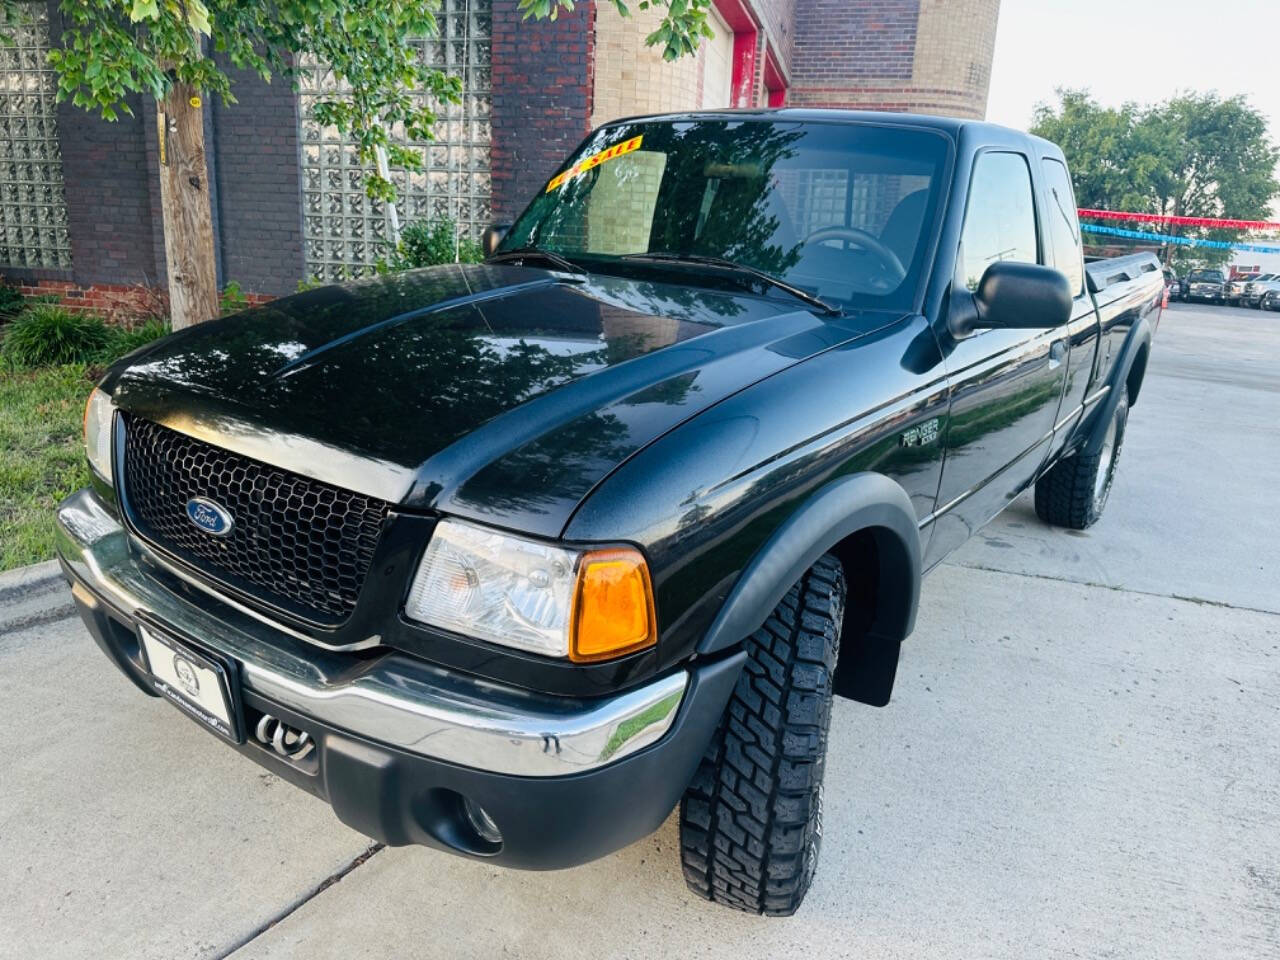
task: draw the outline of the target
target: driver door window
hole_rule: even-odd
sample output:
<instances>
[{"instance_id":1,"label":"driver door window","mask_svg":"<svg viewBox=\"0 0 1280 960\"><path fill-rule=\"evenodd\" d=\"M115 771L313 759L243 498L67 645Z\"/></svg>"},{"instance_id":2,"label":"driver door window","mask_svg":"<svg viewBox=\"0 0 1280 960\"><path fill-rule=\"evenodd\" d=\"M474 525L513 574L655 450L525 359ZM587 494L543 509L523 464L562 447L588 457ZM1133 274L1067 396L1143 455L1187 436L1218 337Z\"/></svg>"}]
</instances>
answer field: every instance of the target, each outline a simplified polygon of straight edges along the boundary
<instances>
[{"instance_id":1,"label":"driver door window","mask_svg":"<svg viewBox=\"0 0 1280 960\"><path fill-rule=\"evenodd\" d=\"M1018 153L994 152L981 154L975 162L963 233L957 279L970 291L975 291L985 270L993 263L1006 260L1033 263L1039 263L1035 212L1030 172L1026 159Z\"/></svg>"}]
</instances>

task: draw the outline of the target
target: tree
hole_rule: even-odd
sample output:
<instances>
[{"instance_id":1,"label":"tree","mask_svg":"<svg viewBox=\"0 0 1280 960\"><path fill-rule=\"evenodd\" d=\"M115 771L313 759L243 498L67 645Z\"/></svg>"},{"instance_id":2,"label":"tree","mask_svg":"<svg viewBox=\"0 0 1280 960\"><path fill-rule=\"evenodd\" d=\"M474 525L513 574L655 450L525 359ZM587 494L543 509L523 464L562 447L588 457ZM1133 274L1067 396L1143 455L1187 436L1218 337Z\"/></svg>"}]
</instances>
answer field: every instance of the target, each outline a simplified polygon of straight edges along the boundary
<instances>
[{"instance_id":1,"label":"tree","mask_svg":"<svg viewBox=\"0 0 1280 960\"><path fill-rule=\"evenodd\" d=\"M1214 93L1187 93L1145 108L1129 103L1117 109L1101 107L1085 90L1059 90L1058 106L1039 105L1031 131L1061 145L1073 172L1078 204L1082 207L1164 215L1236 219L1269 219L1269 205L1280 193L1275 171L1280 154L1268 138L1266 119L1242 97L1223 98ZM1230 250L1164 244L1162 260L1218 265L1230 258ZM1161 231L1174 235L1236 243L1244 231L1170 226Z\"/></svg>"},{"instance_id":2,"label":"tree","mask_svg":"<svg viewBox=\"0 0 1280 960\"><path fill-rule=\"evenodd\" d=\"M409 38L436 37L439 0L153 0L59 0L65 25L60 46L48 55L58 78L58 96L111 121L131 112L130 98L138 93L156 98L161 151L161 197L172 320L176 329L217 316L218 298L202 112L207 97L217 95L226 103L235 103L231 68L250 69L269 82L273 76L290 78L307 59L326 65L333 75L335 92L315 105L315 119L355 139L359 159L370 168L365 187L369 197L394 203L395 189L387 175L389 166L419 169L423 159L414 145L431 139L435 114L430 105L458 101L462 80L420 63ZM705 11L711 0L641 0L639 8L667 7L667 16L648 42L662 45L669 60L693 51L700 36L709 35ZM555 18L562 9L573 10L573 0L520 0L526 18ZM21 6L12 0L0 0L6 11ZM391 130L401 131L409 146L390 135ZM628 13L624 0L614 0L621 12Z\"/></svg>"}]
</instances>

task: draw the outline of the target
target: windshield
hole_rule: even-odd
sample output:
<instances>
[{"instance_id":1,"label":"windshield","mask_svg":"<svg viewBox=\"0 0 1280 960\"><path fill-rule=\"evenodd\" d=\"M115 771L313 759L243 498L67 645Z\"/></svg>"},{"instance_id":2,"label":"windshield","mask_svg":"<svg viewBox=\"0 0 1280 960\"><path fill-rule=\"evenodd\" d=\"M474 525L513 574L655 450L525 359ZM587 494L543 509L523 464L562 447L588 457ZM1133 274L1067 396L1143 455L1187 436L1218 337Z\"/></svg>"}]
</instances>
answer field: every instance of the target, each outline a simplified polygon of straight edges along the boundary
<instances>
[{"instance_id":1,"label":"windshield","mask_svg":"<svg viewBox=\"0 0 1280 960\"><path fill-rule=\"evenodd\" d=\"M1220 272L1214 271L1197 271L1190 274L1189 281L1210 282L1215 282L1219 283L1223 282L1223 276Z\"/></svg>"},{"instance_id":2,"label":"windshield","mask_svg":"<svg viewBox=\"0 0 1280 960\"><path fill-rule=\"evenodd\" d=\"M844 306L910 309L928 249L948 153L948 141L931 131L860 124L808 123L715 118L675 122L635 122L601 128L561 169L508 232L499 253L534 246L560 254L589 269L611 272L681 271L685 282L723 283L741 279L699 266L635 259L646 254L722 258L763 271L828 302Z\"/></svg>"}]
</instances>

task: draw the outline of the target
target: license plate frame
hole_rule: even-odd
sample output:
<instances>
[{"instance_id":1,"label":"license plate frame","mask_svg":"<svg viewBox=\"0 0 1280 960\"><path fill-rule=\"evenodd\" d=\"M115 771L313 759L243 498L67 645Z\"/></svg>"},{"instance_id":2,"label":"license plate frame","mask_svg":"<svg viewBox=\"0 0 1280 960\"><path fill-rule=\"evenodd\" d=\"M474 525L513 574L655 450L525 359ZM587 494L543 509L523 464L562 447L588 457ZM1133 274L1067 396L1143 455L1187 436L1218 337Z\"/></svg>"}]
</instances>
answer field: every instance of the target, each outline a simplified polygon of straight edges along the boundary
<instances>
[{"instance_id":1,"label":"license plate frame","mask_svg":"<svg viewBox=\"0 0 1280 960\"><path fill-rule=\"evenodd\" d=\"M236 662L212 651L165 624L145 620L138 623L139 646L153 689L202 726L231 743L244 744L243 708L240 696L239 676Z\"/></svg>"}]
</instances>

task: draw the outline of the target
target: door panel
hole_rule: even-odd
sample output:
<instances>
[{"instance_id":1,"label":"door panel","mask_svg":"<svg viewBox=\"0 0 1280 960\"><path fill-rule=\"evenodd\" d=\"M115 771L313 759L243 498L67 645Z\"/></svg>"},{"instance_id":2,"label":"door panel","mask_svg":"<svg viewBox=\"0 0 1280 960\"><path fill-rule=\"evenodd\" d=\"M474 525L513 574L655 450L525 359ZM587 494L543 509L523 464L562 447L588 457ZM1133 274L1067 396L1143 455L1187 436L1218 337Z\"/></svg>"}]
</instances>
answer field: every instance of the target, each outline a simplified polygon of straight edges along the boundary
<instances>
[{"instance_id":1,"label":"door panel","mask_svg":"<svg viewBox=\"0 0 1280 960\"><path fill-rule=\"evenodd\" d=\"M1075 300L1072 318L1067 327L1067 349L1064 391L1057 418L1057 424L1049 455L1054 457L1070 438L1083 413L1083 404L1091 382L1099 338L1098 315L1088 292Z\"/></svg>"},{"instance_id":2,"label":"door panel","mask_svg":"<svg viewBox=\"0 0 1280 960\"><path fill-rule=\"evenodd\" d=\"M945 454L933 532L925 562L932 566L994 516L1033 479L1048 450L1067 375L1067 326L1053 329L986 330L958 341L950 339L946 357L952 404L945 435ZM964 288L975 290L987 266L996 261L1045 262L1029 165L1022 153L1000 151L981 154L975 161L953 288L962 297Z\"/></svg>"},{"instance_id":3,"label":"door panel","mask_svg":"<svg viewBox=\"0 0 1280 960\"><path fill-rule=\"evenodd\" d=\"M1044 157L1042 162L1046 232L1053 265L1067 277L1075 296L1071 318L1066 331L1066 370L1063 396L1049 456L1054 457L1070 438L1083 413L1083 404L1094 373L1100 331L1097 312L1092 297L1086 289L1078 219L1071 181L1065 165L1055 157Z\"/></svg>"},{"instance_id":4,"label":"door panel","mask_svg":"<svg viewBox=\"0 0 1280 960\"><path fill-rule=\"evenodd\" d=\"M927 562L934 563L962 543L1010 502L1033 477L1047 451L1065 380L1066 364L1054 358L1052 351L1065 349L1063 330L1040 331L992 330L959 343L946 361L953 395L946 437L946 450L936 516Z\"/></svg>"}]
</instances>

